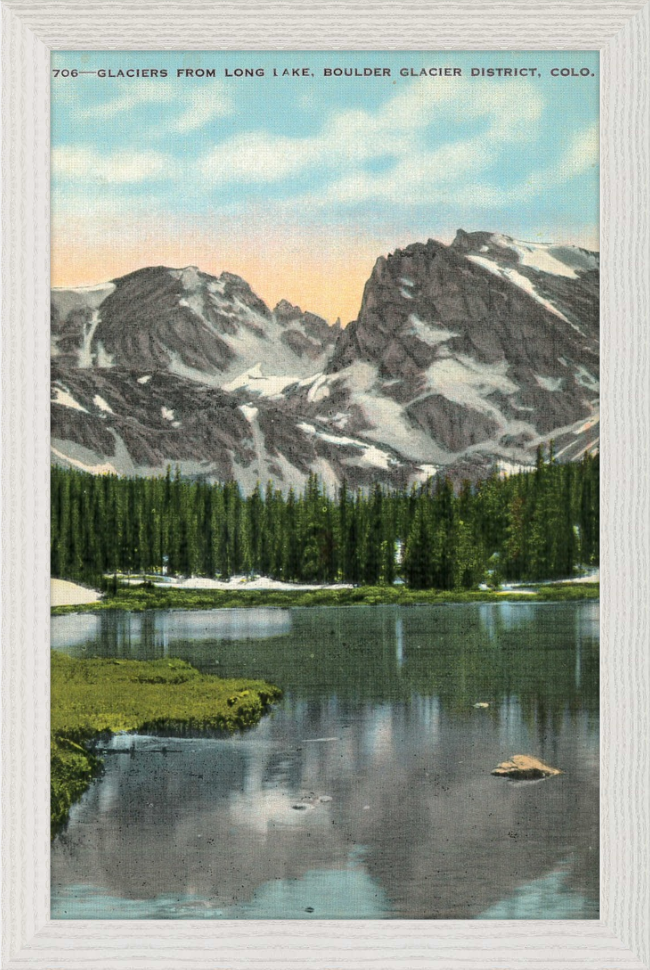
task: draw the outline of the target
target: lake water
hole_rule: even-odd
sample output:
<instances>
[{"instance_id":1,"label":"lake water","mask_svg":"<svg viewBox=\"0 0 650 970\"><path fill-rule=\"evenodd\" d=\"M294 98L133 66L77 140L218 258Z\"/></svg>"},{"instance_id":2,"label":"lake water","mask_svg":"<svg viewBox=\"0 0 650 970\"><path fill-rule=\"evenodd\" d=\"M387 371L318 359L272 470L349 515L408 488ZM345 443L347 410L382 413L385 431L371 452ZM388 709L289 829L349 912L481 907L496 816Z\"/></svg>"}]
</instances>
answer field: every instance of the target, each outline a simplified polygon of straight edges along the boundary
<instances>
[{"instance_id":1,"label":"lake water","mask_svg":"<svg viewBox=\"0 0 650 970\"><path fill-rule=\"evenodd\" d=\"M52 845L52 918L251 919L255 918L594 919L598 917L599 721L598 603L525 604L492 604L86 614L52 619L52 646L74 656L181 657L209 674L263 678L284 688L284 700L255 728L233 738L118 736L102 748L106 770L72 809L69 825ZM489 774L497 764L515 754L532 754L565 772L542 782L512 782Z\"/></svg>"}]
</instances>

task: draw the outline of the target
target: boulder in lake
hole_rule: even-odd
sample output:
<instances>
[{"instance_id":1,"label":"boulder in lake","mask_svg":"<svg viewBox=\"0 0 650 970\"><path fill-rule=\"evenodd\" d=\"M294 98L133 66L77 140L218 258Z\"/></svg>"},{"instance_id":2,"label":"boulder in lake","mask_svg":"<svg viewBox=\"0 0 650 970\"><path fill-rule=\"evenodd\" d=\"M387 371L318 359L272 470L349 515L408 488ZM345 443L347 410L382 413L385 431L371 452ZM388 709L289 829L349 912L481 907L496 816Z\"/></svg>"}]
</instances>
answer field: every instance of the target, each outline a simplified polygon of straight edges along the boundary
<instances>
[{"instance_id":1,"label":"boulder in lake","mask_svg":"<svg viewBox=\"0 0 650 970\"><path fill-rule=\"evenodd\" d=\"M547 765L537 758L526 755L514 755L510 761L506 761L500 764L492 771L492 775L507 777L516 780L533 780L545 778L561 774L561 770Z\"/></svg>"}]
</instances>

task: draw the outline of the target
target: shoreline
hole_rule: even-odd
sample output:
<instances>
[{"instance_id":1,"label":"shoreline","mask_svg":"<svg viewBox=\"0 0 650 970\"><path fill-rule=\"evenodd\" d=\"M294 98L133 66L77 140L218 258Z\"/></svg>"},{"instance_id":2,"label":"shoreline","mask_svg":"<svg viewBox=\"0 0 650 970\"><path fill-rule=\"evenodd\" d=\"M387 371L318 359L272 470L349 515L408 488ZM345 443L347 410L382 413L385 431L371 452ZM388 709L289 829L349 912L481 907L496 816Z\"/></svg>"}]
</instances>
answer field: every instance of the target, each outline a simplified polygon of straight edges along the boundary
<instances>
[{"instance_id":1,"label":"shoreline","mask_svg":"<svg viewBox=\"0 0 650 970\"><path fill-rule=\"evenodd\" d=\"M425 604L436 605L461 603L510 602L526 602L530 603L598 600L600 593L599 583L586 580L578 583L569 581L555 583L529 584L524 587L499 590L413 590L403 586L322 587L315 589L201 589L154 585L126 586L96 602L74 605L52 606L51 616L63 616L78 613L98 613L107 610L138 612L155 609L166 610L192 610L278 608L391 605L410 606Z\"/></svg>"},{"instance_id":2,"label":"shoreline","mask_svg":"<svg viewBox=\"0 0 650 970\"><path fill-rule=\"evenodd\" d=\"M101 592L78 582L51 577L50 582L50 603L52 608L71 606L85 606L101 602Z\"/></svg>"},{"instance_id":3,"label":"shoreline","mask_svg":"<svg viewBox=\"0 0 650 970\"><path fill-rule=\"evenodd\" d=\"M77 660L57 651L51 651L51 730L50 753L51 775L51 838L65 826L71 809L102 770L103 762L91 749L94 741L121 733L203 731L217 731L227 736L256 725L282 695L281 689L258 679L225 679L202 673L185 661L176 659L146 661L93 658ZM110 713L102 713L101 699L106 699Z\"/></svg>"}]
</instances>

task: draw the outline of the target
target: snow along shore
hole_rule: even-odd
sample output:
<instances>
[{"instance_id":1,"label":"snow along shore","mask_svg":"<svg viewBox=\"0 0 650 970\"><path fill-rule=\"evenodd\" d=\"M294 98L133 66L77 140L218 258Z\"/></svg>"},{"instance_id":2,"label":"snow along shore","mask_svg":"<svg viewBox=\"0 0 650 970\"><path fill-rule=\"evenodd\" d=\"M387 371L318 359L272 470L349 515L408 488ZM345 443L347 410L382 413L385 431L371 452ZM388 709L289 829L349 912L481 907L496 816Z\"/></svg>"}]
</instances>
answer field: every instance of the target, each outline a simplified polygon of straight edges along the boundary
<instances>
[{"instance_id":1,"label":"snow along shore","mask_svg":"<svg viewBox=\"0 0 650 970\"><path fill-rule=\"evenodd\" d=\"M203 577L176 578L166 582L154 582L155 587L165 588L236 591L249 590L305 591L348 589L354 588L354 584L302 584L285 582L265 577L256 577L252 580L242 576L236 576L224 581Z\"/></svg>"},{"instance_id":2,"label":"snow along shore","mask_svg":"<svg viewBox=\"0 0 650 970\"><path fill-rule=\"evenodd\" d=\"M51 607L74 605L83 605L100 601L102 595L98 591L84 587L75 583L59 579L51 578L51 596L50 601Z\"/></svg>"},{"instance_id":3,"label":"snow along shore","mask_svg":"<svg viewBox=\"0 0 650 970\"><path fill-rule=\"evenodd\" d=\"M308 591L350 589L355 588L353 584L304 584L284 582L267 577L250 578L243 576L235 576L226 581L203 577L176 577L160 581L154 581L153 585L158 588L233 591L253 590L264 591ZM51 606L79 605L100 602L102 593L68 581L51 579ZM534 595L535 591L528 588L528 584L506 584L497 591L506 596L508 592ZM599 582L599 570L589 575L561 581L565 583ZM130 580L120 574L119 581L132 586L141 586L144 578L131 576Z\"/></svg>"}]
</instances>

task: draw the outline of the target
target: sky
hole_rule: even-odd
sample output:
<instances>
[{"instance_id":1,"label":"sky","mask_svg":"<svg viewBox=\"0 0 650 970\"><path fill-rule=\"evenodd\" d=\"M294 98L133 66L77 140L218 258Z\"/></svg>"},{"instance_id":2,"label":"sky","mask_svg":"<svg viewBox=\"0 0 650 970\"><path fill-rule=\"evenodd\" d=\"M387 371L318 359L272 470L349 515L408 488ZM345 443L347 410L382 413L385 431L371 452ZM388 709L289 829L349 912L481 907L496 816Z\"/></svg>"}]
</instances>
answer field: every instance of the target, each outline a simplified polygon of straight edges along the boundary
<instances>
[{"instance_id":1,"label":"sky","mask_svg":"<svg viewBox=\"0 0 650 970\"><path fill-rule=\"evenodd\" d=\"M62 51L52 53L52 286L95 284L149 265L194 266L216 275L225 270L242 276L271 307L282 298L344 325L356 317L367 278L378 256L429 237L450 243L457 229L497 231L530 241L571 243L598 250L598 177L599 60L597 52L389 52ZM526 70L524 76L472 76L472 70ZM362 76L326 76L338 68L361 72ZM447 76L428 72L446 68L453 72ZM129 69L141 76L118 76ZM252 78L236 72L258 71Z\"/></svg>"}]
</instances>

